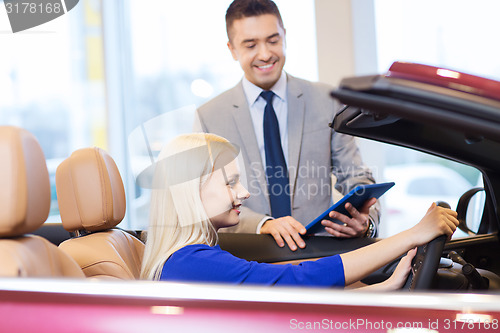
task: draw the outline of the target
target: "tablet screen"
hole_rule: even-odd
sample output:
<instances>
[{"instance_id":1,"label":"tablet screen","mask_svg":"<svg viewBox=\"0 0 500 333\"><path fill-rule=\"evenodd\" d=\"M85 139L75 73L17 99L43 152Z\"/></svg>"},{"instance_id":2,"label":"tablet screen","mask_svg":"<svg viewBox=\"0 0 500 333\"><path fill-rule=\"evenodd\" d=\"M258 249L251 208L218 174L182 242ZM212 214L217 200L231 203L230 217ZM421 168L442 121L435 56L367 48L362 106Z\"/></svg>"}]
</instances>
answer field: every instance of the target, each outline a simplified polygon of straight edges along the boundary
<instances>
[{"instance_id":1,"label":"tablet screen","mask_svg":"<svg viewBox=\"0 0 500 333\"><path fill-rule=\"evenodd\" d=\"M333 210L350 217L350 215L345 208L345 203L351 203L358 211L368 199L373 198L377 199L381 196L395 184L394 182L388 182L386 183L360 185L355 188L311 222L306 226L307 234L312 234L324 231L324 227L320 222L325 219L338 223L343 223L338 220L332 219L329 217L329 213Z\"/></svg>"}]
</instances>

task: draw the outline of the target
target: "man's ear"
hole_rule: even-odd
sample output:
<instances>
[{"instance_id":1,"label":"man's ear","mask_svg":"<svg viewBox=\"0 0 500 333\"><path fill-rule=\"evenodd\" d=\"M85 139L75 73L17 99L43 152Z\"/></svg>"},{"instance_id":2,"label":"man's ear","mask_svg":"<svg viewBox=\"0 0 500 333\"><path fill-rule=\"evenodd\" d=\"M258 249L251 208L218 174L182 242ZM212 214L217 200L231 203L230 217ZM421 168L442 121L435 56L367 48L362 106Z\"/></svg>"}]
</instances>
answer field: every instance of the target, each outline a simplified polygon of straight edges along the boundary
<instances>
[{"instance_id":1,"label":"man's ear","mask_svg":"<svg viewBox=\"0 0 500 333\"><path fill-rule=\"evenodd\" d=\"M238 57L237 52L233 46L232 45L230 41L228 41L227 44L228 48L230 51L234 60L237 61L238 61Z\"/></svg>"}]
</instances>

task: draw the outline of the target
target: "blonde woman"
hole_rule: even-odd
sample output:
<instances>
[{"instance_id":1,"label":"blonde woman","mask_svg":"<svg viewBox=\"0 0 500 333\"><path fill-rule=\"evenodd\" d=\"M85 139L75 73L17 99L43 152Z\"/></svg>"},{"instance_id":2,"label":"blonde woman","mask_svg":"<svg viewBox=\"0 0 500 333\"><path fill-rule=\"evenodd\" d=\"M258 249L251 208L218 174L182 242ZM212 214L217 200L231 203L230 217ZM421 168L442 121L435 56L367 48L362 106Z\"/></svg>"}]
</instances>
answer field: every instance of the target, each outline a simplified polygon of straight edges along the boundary
<instances>
[{"instance_id":1,"label":"blonde woman","mask_svg":"<svg viewBox=\"0 0 500 333\"><path fill-rule=\"evenodd\" d=\"M443 233L450 238L458 224L455 211L432 204L427 213L417 225L406 231L355 251L294 265L277 265L251 262L238 258L223 250L217 245L217 230L239 224L239 208L249 194L239 179L239 170L237 161L238 149L223 138L212 134L199 133L179 136L162 150L155 172L154 180L155 188L152 192L150 222L141 276L145 279L176 281L242 283L269 285L342 286L358 281L372 272L407 252L391 277L384 282L366 287L381 290L394 290L402 287L410 270L411 260L415 254L415 247L426 243ZM348 210L352 216L363 213L350 206Z\"/></svg>"}]
</instances>

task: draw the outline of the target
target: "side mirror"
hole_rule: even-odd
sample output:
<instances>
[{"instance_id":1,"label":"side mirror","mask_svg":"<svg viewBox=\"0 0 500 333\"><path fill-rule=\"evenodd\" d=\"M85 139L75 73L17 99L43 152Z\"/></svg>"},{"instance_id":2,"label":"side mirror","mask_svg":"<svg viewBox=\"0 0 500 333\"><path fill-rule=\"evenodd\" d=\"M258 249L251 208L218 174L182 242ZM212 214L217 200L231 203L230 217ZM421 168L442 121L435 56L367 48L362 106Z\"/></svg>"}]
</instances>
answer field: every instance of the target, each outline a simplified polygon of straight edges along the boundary
<instances>
[{"instance_id":1,"label":"side mirror","mask_svg":"<svg viewBox=\"0 0 500 333\"><path fill-rule=\"evenodd\" d=\"M466 192L461 196L457 205L457 211L459 223L458 228L463 231L469 235L473 235L477 234L480 225L484 210L485 204L485 195L484 188L480 187L475 187Z\"/></svg>"}]
</instances>

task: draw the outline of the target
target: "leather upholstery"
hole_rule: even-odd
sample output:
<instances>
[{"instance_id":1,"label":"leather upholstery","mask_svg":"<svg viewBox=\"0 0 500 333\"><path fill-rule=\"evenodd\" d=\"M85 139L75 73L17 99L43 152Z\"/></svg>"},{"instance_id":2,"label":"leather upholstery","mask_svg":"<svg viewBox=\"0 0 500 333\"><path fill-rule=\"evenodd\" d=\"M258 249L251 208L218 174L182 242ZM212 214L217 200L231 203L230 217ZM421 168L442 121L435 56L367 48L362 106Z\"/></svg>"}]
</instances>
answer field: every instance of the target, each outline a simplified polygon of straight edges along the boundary
<instances>
[{"instance_id":1,"label":"leather upholstery","mask_svg":"<svg viewBox=\"0 0 500 333\"><path fill-rule=\"evenodd\" d=\"M0 126L0 154L2 161L0 165L0 237L9 237L22 235L33 231L42 225L48 216L50 208L50 183L44 155L35 137L24 129L8 126Z\"/></svg>"},{"instance_id":2,"label":"leather upholstery","mask_svg":"<svg viewBox=\"0 0 500 333\"><path fill-rule=\"evenodd\" d=\"M0 239L0 276L5 277L74 277L83 278L85 277L79 265L69 256L47 240L39 236L31 235L24 236L8 239Z\"/></svg>"},{"instance_id":3,"label":"leather upholstery","mask_svg":"<svg viewBox=\"0 0 500 333\"><path fill-rule=\"evenodd\" d=\"M85 230L89 231L104 230L114 227L124 219L126 207L124 187L117 166L111 157L103 150L99 148L84 148L76 151L59 165L56 172L56 180L59 208L64 228L69 231Z\"/></svg>"},{"instance_id":4,"label":"leather upholstery","mask_svg":"<svg viewBox=\"0 0 500 333\"><path fill-rule=\"evenodd\" d=\"M48 216L50 207L50 182L44 155L39 143L32 134L21 128L10 126L0 126L0 154L2 161L0 165L0 276L7 277L49 277L53 276L84 277L81 269L70 257L44 238L37 236L24 234L34 231L43 224Z\"/></svg>"},{"instance_id":5,"label":"leather upholstery","mask_svg":"<svg viewBox=\"0 0 500 333\"><path fill-rule=\"evenodd\" d=\"M133 279L138 279L140 275L141 263L144 250L144 244L136 238L127 233L117 229L112 229L68 240L60 244L60 248L77 261L84 273L87 277L102 278Z\"/></svg>"},{"instance_id":6,"label":"leather upholstery","mask_svg":"<svg viewBox=\"0 0 500 333\"><path fill-rule=\"evenodd\" d=\"M129 279L138 279L144 250L144 244L136 238L122 230L111 229L121 222L125 214L126 205L123 183L117 167L111 156L101 149L97 148L85 148L76 151L58 166L56 173L56 185L60 212L64 228L69 231L90 231L90 234L70 239L58 246L77 261L87 277Z\"/></svg>"}]
</instances>

